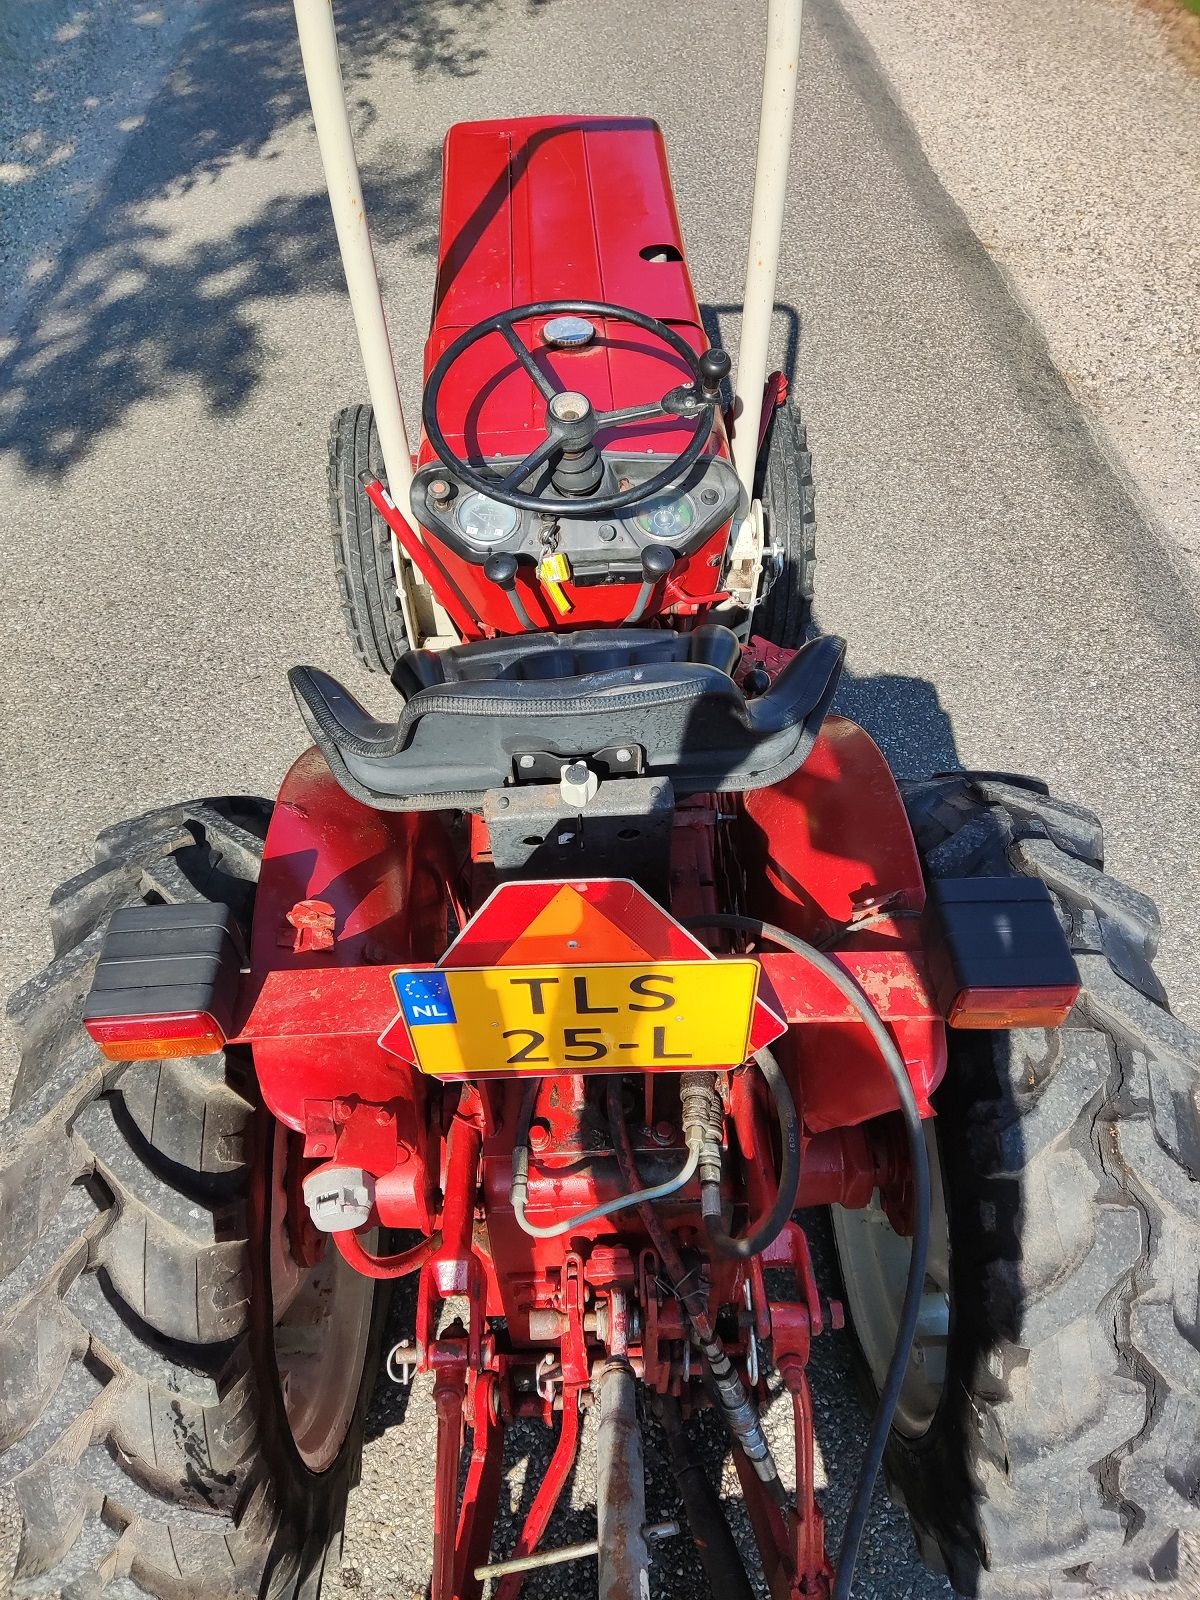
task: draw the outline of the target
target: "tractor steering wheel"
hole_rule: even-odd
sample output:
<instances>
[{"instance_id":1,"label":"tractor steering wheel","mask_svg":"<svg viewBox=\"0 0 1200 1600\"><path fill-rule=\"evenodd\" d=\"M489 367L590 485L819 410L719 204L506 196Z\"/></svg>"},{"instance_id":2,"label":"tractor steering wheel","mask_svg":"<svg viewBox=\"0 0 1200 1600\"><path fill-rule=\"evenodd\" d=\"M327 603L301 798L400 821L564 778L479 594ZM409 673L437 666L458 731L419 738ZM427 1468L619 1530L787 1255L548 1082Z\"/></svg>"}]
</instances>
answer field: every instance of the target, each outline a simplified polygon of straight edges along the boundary
<instances>
[{"instance_id":1,"label":"tractor steering wheel","mask_svg":"<svg viewBox=\"0 0 1200 1600\"><path fill-rule=\"evenodd\" d=\"M710 432L721 382L731 369L728 355L715 347L699 356L671 326L637 311L603 302L563 300L525 305L483 320L466 330L445 350L433 369L425 389L422 414L426 435L442 464L473 489L507 506L558 516L595 518L655 497L682 477L700 457ZM584 394L561 389L538 365L513 325L519 321L561 315L574 315L628 323L657 337L686 362L694 382L675 387L657 401L599 413ZM450 367L471 347L492 334L501 334L546 402L546 437L521 461L506 471L489 471L471 465L450 448L439 421L438 401ZM653 478L617 493L597 494L585 488L569 497L538 496L520 489L532 473L558 455L587 459L598 431L661 416L695 421L688 443Z\"/></svg>"}]
</instances>

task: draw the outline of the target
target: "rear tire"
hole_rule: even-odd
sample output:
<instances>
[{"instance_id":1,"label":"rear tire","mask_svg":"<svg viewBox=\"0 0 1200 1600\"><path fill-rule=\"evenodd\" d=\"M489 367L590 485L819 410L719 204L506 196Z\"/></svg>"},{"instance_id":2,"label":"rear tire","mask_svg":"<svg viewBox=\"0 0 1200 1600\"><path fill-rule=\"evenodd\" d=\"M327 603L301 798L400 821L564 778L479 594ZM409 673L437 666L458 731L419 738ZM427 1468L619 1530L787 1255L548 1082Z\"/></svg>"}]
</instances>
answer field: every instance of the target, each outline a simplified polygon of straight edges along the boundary
<instances>
[{"instance_id":1,"label":"rear tire","mask_svg":"<svg viewBox=\"0 0 1200 1600\"><path fill-rule=\"evenodd\" d=\"M360 477L367 472L380 479L386 475L371 406L359 405L343 409L331 423L328 463L329 501L335 569L345 626L357 658L369 671L391 673L399 658L410 646L398 595L392 534L362 488Z\"/></svg>"},{"instance_id":2,"label":"rear tire","mask_svg":"<svg viewBox=\"0 0 1200 1600\"><path fill-rule=\"evenodd\" d=\"M1172 1016L1151 965L1160 927L1151 901L1103 873L1101 826L1088 811L1050 798L1040 784L1003 775L965 774L905 786L905 798L928 878L1026 874L1049 885L1075 954L1084 989L1065 1029L950 1034L950 1065L935 1102L949 1225L951 1312L945 1383L935 1416L919 1437L892 1436L887 1460L892 1486L909 1510L922 1552L962 1593L1008 1600L1150 1588L1180 1575L1180 1534L1200 1527L1200 1120L1200 1038Z\"/></svg>"},{"instance_id":3,"label":"rear tire","mask_svg":"<svg viewBox=\"0 0 1200 1600\"><path fill-rule=\"evenodd\" d=\"M809 622L814 588L816 553L815 493L812 474L812 458L799 412L789 397L772 415L765 457L756 489L764 511L766 545L777 553L764 561L764 581L770 580L770 587L760 599L751 619L750 633L783 648L795 649L803 642Z\"/></svg>"},{"instance_id":4,"label":"rear tire","mask_svg":"<svg viewBox=\"0 0 1200 1600\"><path fill-rule=\"evenodd\" d=\"M220 1056L117 1063L101 1058L79 1021L103 931L116 906L202 898L229 904L248 921L270 807L266 802L219 800L170 807L108 830L99 838L97 865L57 890L50 910L56 957L9 1005L23 1051L11 1116L0 1128L0 1480L15 1492L21 1536L12 1593L81 1599L148 1594L164 1600L229 1600L245 1596L315 1597L359 1456L362 1422L373 1373L383 1299L343 1283L328 1260L305 1276L291 1260L275 1194L283 1188L282 1129L259 1103L249 1053L232 1048ZM339 1327L353 1330L343 1343L344 1379L312 1349L318 1337L337 1340ZM318 1321L330 1297L340 1316Z\"/></svg>"}]
</instances>

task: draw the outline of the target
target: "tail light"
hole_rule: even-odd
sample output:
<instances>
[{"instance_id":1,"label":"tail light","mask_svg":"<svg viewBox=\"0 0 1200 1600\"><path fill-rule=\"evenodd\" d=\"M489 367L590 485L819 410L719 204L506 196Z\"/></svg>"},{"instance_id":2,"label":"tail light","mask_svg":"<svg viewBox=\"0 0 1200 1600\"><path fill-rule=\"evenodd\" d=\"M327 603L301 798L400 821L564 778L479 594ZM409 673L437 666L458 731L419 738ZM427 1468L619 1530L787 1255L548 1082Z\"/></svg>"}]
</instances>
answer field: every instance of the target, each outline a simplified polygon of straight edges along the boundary
<instances>
[{"instance_id":1,"label":"tail light","mask_svg":"<svg viewBox=\"0 0 1200 1600\"><path fill-rule=\"evenodd\" d=\"M105 937L82 1021L104 1056L117 1060L153 1059L217 1053L222 1049L231 1030L242 962L242 938L229 907L203 903L126 907L114 913Z\"/></svg>"},{"instance_id":2,"label":"tail light","mask_svg":"<svg viewBox=\"0 0 1200 1600\"><path fill-rule=\"evenodd\" d=\"M1063 1025L1081 990L1078 972L1049 891L1041 880L1019 877L934 880L930 885L930 905L940 923L941 940L932 964L939 1002L949 1025L958 1029L1050 1028Z\"/></svg>"}]
</instances>

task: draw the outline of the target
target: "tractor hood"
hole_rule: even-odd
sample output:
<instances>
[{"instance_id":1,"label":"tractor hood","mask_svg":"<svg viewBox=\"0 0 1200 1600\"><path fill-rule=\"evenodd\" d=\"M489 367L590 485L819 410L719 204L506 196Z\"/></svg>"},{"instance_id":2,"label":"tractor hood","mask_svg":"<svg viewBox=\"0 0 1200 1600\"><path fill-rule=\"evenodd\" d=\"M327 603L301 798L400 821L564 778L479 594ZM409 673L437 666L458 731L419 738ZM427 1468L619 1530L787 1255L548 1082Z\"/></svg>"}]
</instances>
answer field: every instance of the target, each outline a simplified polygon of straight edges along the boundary
<instances>
[{"instance_id":1,"label":"tractor hood","mask_svg":"<svg viewBox=\"0 0 1200 1600\"><path fill-rule=\"evenodd\" d=\"M684 254L661 131L650 119L598 117L592 118L530 118L457 124L446 137L438 277L432 326L425 353L426 378L442 352L466 329L497 313L544 301L591 300L629 307L672 324L699 351L707 346ZM439 408L449 444L472 457L524 456L543 435L545 404L501 337L495 334L470 347L448 373ZM649 334L594 317L595 337L580 349L550 347L543 340L544 316L517 326L526 344L563 386L586 394L598 410L635 405L656 399L690 377L683 362ZM622 430L620 448L627 451L679 450L680 424L659 420ZM418 459L424 464L434 458L423 435Z\"/></svg>"}]
</instances>

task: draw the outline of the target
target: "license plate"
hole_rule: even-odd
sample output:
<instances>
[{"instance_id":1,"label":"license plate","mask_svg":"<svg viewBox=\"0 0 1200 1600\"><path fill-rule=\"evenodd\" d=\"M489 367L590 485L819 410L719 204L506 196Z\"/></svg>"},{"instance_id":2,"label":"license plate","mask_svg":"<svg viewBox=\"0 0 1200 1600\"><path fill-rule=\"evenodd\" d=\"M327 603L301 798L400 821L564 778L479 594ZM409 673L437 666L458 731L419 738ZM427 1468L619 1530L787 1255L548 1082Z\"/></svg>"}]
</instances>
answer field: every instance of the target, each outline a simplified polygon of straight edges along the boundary
<instances>
[{"instance_id":1,"label":"license plate","mask_svg":"<svg viewBox=\"0 0 1200 1600\"><path fill-rule=\"evenodd\" d=\"M421 1071L438 1078L502 1074L527 1075L566 1071L686 1070L737 1065L746 1058L760 967L752 958L585 965L430 969L395 972L392 977Z\"/></svg>"}]
</instances>

